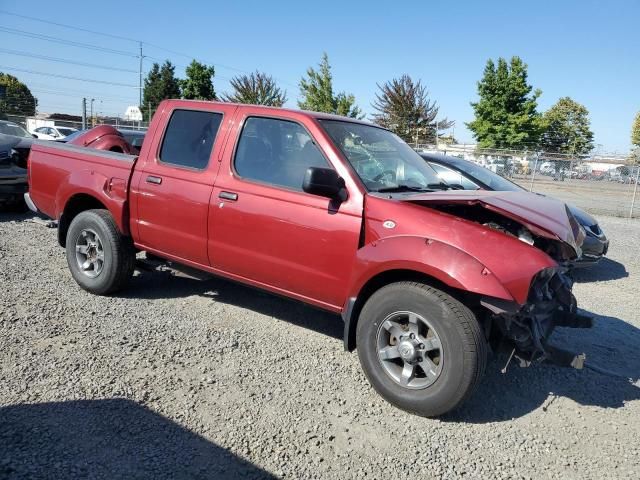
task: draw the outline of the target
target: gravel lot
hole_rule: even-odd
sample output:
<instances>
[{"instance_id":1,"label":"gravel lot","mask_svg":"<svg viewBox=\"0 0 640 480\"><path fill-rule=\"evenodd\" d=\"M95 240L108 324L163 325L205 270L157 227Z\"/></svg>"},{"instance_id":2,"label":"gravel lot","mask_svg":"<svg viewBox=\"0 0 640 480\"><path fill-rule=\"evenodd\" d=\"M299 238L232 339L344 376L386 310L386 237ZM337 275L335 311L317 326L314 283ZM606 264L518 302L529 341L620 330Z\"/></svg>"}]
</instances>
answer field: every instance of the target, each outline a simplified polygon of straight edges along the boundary
<instances>
[{"instance_id":1,"label":"gravel lot","mask_svg":"<svg viewBox=\"0 0 640 480\"><path fill-rule=\"evenodd\" d=\"M593 214L614 216L628 218L635 188L635 184L624 184L603 180L599 181L578 179L566 179L562 181L554 181L551 176L537 175L533 185L533 191L555 197L563 201L577 206ZM529 191L531 185L531 177L517 176L511 179ZM634 218L640 218L640 188L636 195L634 214Z\"/></svg>"},{"instance_id":2,"label":"gravel lot","mask_svg":"<svg viewBox=\"0 0 640 480\"><path fill-rule=\"evenodd\" d=\"M598 318L593 330L558 330L557 342L587 353L589 361L628 377L630 381L590 371L576 371L548 366L525 369L512 365L507 375L498 373L505 359L492 359L482 386L462 411L438 421L408 415L388 405L369 387L355 355L342 352L342 323L338 317L218 279L198 280L164 270L138 273L127 291L113 298L95 297L79 289L69 274L63 250L56 245L56 231L31 222L31 215L0 215L0 478L406 478L418 475L422 478L637 478L640 471L640 222L606 217L600 220L612 243L609 257L594 269L582 272L575 289L580 306Z\"/></svg>"}]
</instances>

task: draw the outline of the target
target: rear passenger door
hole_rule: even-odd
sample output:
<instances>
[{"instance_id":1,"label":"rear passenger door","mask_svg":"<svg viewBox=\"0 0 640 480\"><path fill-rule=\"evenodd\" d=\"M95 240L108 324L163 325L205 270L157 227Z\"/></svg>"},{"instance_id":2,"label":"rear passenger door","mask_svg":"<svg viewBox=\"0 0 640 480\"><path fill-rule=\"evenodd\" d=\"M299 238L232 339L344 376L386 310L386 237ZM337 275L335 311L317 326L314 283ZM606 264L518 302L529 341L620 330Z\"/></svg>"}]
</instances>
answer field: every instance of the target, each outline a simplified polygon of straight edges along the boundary
<instances>
[{"instance_id":1,"label":"rear passenger door","mask_svg":"<svg viewBox=\"0 0 640 480\"><path fill-rule=\"evenodd\" d=\"M199 265L209 265L207 249L207 227L209 203L214 181L219 165L217 159L223 146L224 132L222 128L224 116L231 116L236 107L216 104L204 104L195 109L176 107L162 112L165 131L157 131L147 154L143 164L136 166L136 175L132 184L137 202L132 216L135 220L138 242L145 249Z\"/></svg>"},{"instance_id":2,"label":"rear passenger door","mask_svg":"<svg viewBox=\"0 0 640 480\"><path fill-rule=\"evenodd\" d=\"M310 131L300 122L290 119L248 115L240 119L241 131L233 151L230 144L225 153L221 171L217 178L212 198L209 247L212 266L226 273L326 307L341 307L351 266L357 249L361 220L361 198L354 194L345 202L335 207L328 198L305 193L302 189L303 178L308 167L334 168L318 146Z\"/></svg>"}]
</instances>

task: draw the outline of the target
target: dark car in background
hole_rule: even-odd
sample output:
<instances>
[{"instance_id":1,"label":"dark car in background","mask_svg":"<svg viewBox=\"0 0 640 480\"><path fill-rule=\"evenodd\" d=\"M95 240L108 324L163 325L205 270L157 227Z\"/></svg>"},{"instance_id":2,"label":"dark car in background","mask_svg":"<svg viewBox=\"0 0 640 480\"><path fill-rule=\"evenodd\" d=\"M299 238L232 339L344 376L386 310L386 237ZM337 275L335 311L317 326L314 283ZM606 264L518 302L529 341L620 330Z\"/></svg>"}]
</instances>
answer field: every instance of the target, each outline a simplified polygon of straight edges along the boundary
<instances>
[{"instance_id":1,"label":"dark car in background","mask_svg":"<svg viewBox=\"0 0 640 480\"><path fill-rule=\"evenodd\" d=\"M17 136L0 133L0 208L13 207L17 207L21 208L25 206L23 195L28 191L26 162L32 139L31 135L24 137ZM12 127L5 129L1 128L5 125L0 125L0 130L5 131L14 131ZM0 122L5 124L8 122Z\"/></svg>"},{"instance_id":2,"label":"dark car in background","mask_svg":"<svg viewBox=\"0 0 640 480\"><path fill-rule=\"evenodd\" d=\"M137 130L119 129L119 132L123 135L125 139L131 146L135 154L139 154L147 131L141 130Z\"/></svg>"},{"instance_id":3,"label":"dark car in background","mask_svg":"<svg viewBox=\"0 0 640 480\"><path fill-rule=\"evenodd\" d=\"M419 153L435 170L439 177L447 183L468 190L519 191L527 191L527 190L496 173L472 162L455 157L432 153ZM585 230L586 236L582 248L582 259L575 264L579 266L587 266L597 263L608 251L609 241L595 218L583 210L571 204L567 204L571 212Z\"/></svg>"}]
</instances>

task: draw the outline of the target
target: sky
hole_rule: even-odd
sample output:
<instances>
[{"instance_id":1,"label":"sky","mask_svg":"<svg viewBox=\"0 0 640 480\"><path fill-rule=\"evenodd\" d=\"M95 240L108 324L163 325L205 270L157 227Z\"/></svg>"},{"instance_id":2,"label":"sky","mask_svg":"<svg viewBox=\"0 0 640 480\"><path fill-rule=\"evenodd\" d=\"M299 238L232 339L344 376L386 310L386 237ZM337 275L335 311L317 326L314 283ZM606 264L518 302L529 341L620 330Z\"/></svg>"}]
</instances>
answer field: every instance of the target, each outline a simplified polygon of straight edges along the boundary
<instances>
[{"instance_id":1,"label":"sky","mask_svg":"<svg viewBox=\"0 0 640 480\"><path fill-rule=\"evenodd\" d=\"M370 116L378 85L406 73L421 80L440 109L439 117L455 120L454 135L462 143L473 143L473 137L464 124L473 119L472 101L477 100L477 84L488 58L519 56L529 65L529 83L543 91L538 110L544 111L565 95L588 107L596 144L601 151L629 151L632 120L640 108L640 0L494 1L406 1L402 2L354 1L259 1L225 2L184 0L180 2L162 0L93 2L70 0L60 3L31 0L0 0L0 70L18 77L29 86L39 101L38 111L80 114L82 97L94 98L94 110L102 114L123 114L127 106L138 104L139 41L143 42L143 72L147 72L154 61L172 60L180 77L192 58L216 66L214 85L218 93L229 91L229 78L258 69L272 75L287 92L287 107L297 108L300 80L309 66L316 66L326 51L332 67L335 90L354 94L358 105ZM12 15L7 12L113 35L107 36L44 23ZM61 44L51 38L76 44ZM77 44L99 47L91 49Z\"/></svg>"}]
</instances>

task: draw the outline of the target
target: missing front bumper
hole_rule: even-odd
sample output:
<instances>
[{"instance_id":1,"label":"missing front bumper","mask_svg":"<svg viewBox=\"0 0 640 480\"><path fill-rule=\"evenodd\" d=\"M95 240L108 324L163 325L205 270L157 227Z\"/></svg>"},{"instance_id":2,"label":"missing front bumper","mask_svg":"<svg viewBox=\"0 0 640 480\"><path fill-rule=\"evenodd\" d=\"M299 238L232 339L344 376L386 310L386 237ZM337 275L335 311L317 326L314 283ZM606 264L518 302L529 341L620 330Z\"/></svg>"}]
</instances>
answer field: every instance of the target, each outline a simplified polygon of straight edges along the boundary
<instances>
[{"instance_id":1,"label":"missing front bumper","mask_svg":"<svg viewBox=\"0 0 640 480\"><path fill-rule=\"evenodd\" d=\"M492 335L494 341L499 343L494 348L503 349L511 352L508 363L515 358L524 368L534 363L546 362L565 367L583 368L586 355L572 352L551 344L549 340L556 327L581 328L589 328L593 326L593 319L577 312L576 300L571 292L572 280L560 269L547 269L540 272L532 282L527 303L521 306L495 299L484 298L481 303L491 312L490 316L492 329L499 335Z\"/></svg>"}]
</instances>

